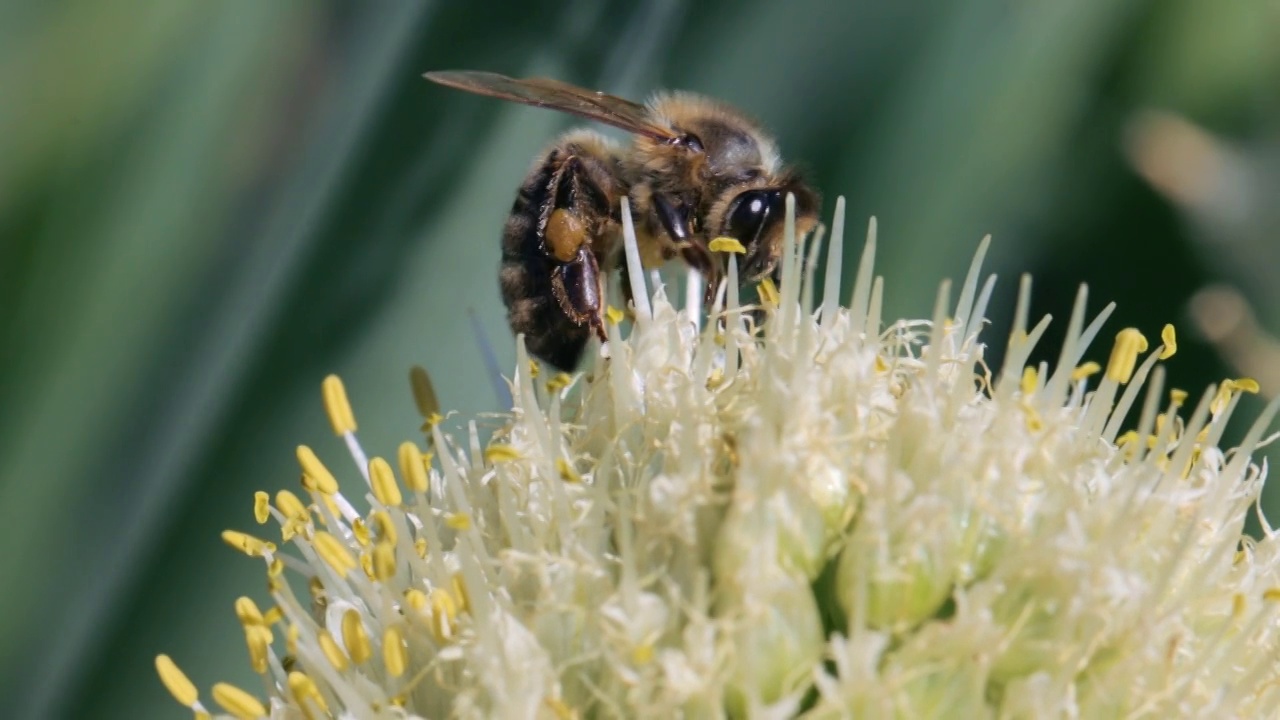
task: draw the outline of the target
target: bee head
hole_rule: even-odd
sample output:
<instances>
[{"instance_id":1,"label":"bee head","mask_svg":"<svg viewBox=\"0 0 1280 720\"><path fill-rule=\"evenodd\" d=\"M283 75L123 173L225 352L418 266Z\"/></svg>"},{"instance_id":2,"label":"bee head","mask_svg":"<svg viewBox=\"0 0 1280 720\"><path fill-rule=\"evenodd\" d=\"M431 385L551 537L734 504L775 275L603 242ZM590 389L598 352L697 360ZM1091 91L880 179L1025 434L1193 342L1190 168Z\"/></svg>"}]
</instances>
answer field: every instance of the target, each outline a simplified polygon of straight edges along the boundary
<instances>
[{"instance_id":1,"label":"bee head","mask_svg":"<svg viewBox=\"0 0 1280 720\"><path fill-rule=\"evenodd\" d=\"M786 196L791 193L795 198L796 232L801 237L817 224L819 200L817 193L793 175L783 176L779 183L738 192L725 206L718 234L738 240L746 250L742 269L745 280L755 282L771 275L778 263L784 242Z\"/></svg>"}]
</instances>

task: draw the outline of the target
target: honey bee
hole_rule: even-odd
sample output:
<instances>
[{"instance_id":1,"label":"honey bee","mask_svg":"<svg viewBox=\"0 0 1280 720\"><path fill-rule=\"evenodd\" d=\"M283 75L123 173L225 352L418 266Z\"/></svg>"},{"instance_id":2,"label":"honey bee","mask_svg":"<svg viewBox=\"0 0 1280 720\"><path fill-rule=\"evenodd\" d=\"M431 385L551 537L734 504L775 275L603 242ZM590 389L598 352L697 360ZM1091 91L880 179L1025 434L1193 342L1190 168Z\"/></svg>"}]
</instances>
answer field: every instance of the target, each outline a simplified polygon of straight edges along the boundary
<instances>
[{"instance_id":1,"label":"honey bee","mask_svg":"<svg viewBox=\"0 0 1280 720\"><path fill-rule=\"evenodd\" d=\"M605 273L616 268L627 271L622 258L620 199L627 196L644 268L651 268L677 257L704 275L709 298L715 293L727 262L721 254L710 251L711 239L730 237L743 245L742 282L754 283L775 273L782 248L785 195L795 196L797 233L806 233L817 223L819 198L794 169L782 164L773 140L754 122L734 108L711 98L683 92L658 93L645 105L548 78L517 79L481 71L427 72L428 81L469 92L568 113L626 130L634 136L627 147L587 129L566 132L539 154L519 190L503 230L500 285L512 332L524 335L529 353L562 370L574 369L593 333L604 342Z\"/></svg>"}]
</instances>

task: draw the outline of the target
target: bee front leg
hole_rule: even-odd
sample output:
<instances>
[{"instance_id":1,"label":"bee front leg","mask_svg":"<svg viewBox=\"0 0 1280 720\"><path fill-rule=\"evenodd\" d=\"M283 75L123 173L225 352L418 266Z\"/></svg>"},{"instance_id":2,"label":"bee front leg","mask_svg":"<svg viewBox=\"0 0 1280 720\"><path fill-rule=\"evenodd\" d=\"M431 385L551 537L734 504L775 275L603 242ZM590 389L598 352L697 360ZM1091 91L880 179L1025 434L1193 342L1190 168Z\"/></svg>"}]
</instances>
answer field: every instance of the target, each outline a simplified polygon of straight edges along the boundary
<instances>
[{"instance_id":1,"label":"bee front leg","mask_svg":"<svg viewBox=\"0 0 1280 720\"><path fill-rule=\"evenodd\" d=\"M603 288L602 277L595 256L585 246L580 249L576 258L555 268L552 273L551 286L553 294L561 310L574 324L590 326L602 342L608 341L603 322Z\"/></svg>"},{"instance_id":2,"label":"bee front leg","mask_svg":"<svg viewBox=\"0 0 1280 720\"><path fill-rule=\"evenodd\" d=\"M716 295L722 273L710 251L690 226L689 213L685 207L663 194L654 194L652 201L656 214L664 230L679 249L679 254L687 265L701 274L705 282L704 303L709 308Z\"/></svg>"}]
</instances>

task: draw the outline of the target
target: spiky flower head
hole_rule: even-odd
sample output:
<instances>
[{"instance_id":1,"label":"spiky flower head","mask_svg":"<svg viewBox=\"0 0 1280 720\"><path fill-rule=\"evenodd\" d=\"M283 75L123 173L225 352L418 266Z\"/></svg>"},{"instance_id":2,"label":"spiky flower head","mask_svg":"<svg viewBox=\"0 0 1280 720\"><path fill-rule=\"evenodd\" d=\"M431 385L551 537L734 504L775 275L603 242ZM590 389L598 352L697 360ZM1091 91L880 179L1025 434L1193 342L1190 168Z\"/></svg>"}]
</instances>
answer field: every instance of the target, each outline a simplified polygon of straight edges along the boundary
<instances>
[{"instance_id":1,"label":"spiky flower head","mask_svg":"<svg viewBox=\"0 0 1280 720\"><path fill-rule=\"evenodd\" d=\"M857 717L861 718L1274 717L1280 706L1280 543L1268 526L1257 541L1242 534L1265 475L1250 459L1278 407L1273 402L1235 451L1217 445L1247 380L1224 381L1185 413L1186 392L1164 389L1162 363L1176 350L1171 326L1153 350L1135 329L1120 330L1105 366L1083 360L1112 308L1087 321L1082 289L1056 367L1026 364L1050 319L1028 326L1029 282L1024 278L1002 368L988 369L980 333L995 278L979 283L981 248L954 304L944 283L931 319L881 322L881 279L872 277L874 220L848 307L838 305L843 202L837 205L824 294L815 310L813 265L789 230L780 289L763 288L763 308L739 305L735 261L704 329L695 309L678 310L634 268L635 320L628 336L611 323L608 350L585 374L548 376L519 349L510 416L486 446L473 421L463 439L442 432L424 375L415 384L427 421L425 448L406 441L391 460L365 457L341 382L329 377L323 390L332 425L357 462L341 483L310 449L301 446L302 492L258 493L254 515L280 527L274 541L228 530L225 540L265 564L271 592L268 610L243 597L236 605L254 670L262 676L266 698L220 683L212 699L231 716L285 718ZM157 670L180 703L204 714L197 691L166 655Z\"/></svg>"}]
</instances>

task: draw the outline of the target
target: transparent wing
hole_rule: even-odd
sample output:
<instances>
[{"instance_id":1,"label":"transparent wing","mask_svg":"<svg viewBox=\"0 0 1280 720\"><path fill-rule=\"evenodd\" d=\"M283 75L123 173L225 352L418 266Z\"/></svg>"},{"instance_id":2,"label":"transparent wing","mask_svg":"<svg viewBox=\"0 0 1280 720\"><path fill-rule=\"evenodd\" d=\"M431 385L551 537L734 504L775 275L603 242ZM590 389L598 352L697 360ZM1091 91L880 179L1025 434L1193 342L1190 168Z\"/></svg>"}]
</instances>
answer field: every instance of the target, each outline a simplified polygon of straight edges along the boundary
<instances>
[{"instance_id":1,"label":"transparent wing","mask_svg":"<svg viewBox=\"0 0 1280 720\"><path fill-rule=\"evenodd\" d=\"M494 73L479 71L441 71L425 73L424 77L433 82L472 93L569 113L617 127L630 132L667 142L677 140L680 136L671 129L655 124L646 108L642 105L613 95L589 90L549 78L535 78L517 79Z\"/></svg>"}]
</instances>

